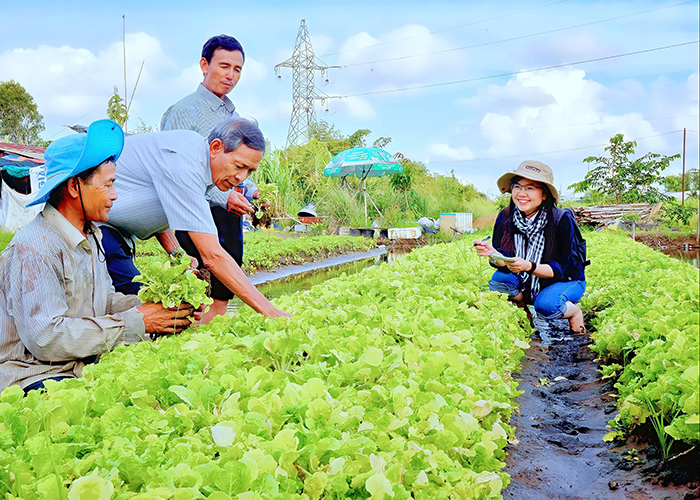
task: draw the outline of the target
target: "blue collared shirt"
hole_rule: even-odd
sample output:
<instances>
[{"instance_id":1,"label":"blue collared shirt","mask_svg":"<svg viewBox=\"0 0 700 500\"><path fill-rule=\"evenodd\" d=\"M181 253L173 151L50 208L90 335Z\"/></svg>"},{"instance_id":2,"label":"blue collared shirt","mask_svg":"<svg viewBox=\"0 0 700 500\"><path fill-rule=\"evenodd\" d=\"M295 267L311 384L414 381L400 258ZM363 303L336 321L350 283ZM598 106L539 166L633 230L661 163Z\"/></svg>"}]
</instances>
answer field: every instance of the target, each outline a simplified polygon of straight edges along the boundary
<instances>
[{"instance_id":1,"label":"blue collared shirt","mask_svg":"<svg viewBox=\"0 0 700 500\"><path fill-rule=\"evenodd\" d=\"M146 239L167 229L205 233L217 235L217 231L206 196L207 190L214 185L210 167L208 142L200 135L190 130L175 130L164 132L126 136L123 151L116 164L116 178L114 186L118 196L109 214L109 224L142 239Z\"/></svg>"},{"instance_id":2,"label":"blue collared shirt","mask_svg":"<svg viewBox=\"0 0 700 500\"><path fill-rule=\"evenodd\" d=\"M161 130L192 130L207 138L217 124L227 119L239 117L231 100L225 94L222 99L210 91L200 83L195 92L185 97L166 110L161 120ZM227 208L229 192L223 192L214 186L207 194L207 198L211 204ZM247 179L239 185L243 190L243 194L250 202L257 187L251 180Z\"/></svg>"}]
</instances>

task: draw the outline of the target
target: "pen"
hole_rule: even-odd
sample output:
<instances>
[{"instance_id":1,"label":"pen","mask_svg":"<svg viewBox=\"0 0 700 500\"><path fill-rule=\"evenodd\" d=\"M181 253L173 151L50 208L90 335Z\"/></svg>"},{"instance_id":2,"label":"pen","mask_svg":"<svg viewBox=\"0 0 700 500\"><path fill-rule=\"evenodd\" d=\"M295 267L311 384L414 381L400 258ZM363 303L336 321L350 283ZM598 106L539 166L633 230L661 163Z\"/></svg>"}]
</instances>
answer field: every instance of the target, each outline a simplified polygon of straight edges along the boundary
<instances>
[{"instance_id":1,"label":"pen","mask_svg":"<svg viewBox=\"0 0 700 500\"><path fill-rule=\"evenodd\" d=\"M489 236L487 236L481 240L479 241L475 241L473 242L473 246L475 246L479 243L483 243L487 241L491 238L490 234Z\"/></svg>"}]
</instances>

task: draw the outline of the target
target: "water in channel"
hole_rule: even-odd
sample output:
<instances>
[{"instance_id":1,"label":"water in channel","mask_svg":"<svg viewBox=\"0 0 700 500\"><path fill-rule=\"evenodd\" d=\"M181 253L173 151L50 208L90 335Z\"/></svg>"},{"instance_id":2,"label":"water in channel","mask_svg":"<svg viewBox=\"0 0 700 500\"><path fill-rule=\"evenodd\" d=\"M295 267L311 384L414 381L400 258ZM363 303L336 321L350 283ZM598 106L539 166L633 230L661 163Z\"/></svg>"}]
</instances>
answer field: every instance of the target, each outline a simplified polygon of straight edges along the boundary
<instances>
[{"instance_id":1,"label":"water in channel","mask_svg":"<svg viewBox=\"0 0 700 500\"><path fill-rule=\"evenodd\" d=\"M700 268L700 249L696 248L692 248L686 251L679 249L669 249L663 250L663 253L670 256L689 264L697 268Z\"/></svg>"},{"instance_id":2,"label":"water in channel","mask_svg":"<svg viewBox=\"0 0 700 500\"><path fill-rule=\"evenodd\" d=\"M326 262L331 261L331 265L318 268L319 262L286 268L272 273L260 273L251 277L251 281L266 298L273 300L287 294L310 289L311 287L343 274L349 275L357 273L366 268L394 261L405 253L382 250L353 255L346 255L326 260ZM229 303L228 312L233 313L245 304L235 296Z\"/></svg>"}]
</instances>

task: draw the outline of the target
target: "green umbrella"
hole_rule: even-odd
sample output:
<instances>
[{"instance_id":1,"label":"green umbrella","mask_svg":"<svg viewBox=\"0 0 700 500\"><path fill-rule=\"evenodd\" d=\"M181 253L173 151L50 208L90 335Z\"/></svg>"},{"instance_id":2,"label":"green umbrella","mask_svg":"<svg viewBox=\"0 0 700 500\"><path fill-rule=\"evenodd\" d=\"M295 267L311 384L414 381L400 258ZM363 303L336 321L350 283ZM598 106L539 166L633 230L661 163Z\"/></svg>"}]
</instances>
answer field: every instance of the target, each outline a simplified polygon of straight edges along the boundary
<instances>
[{"instance_id":1,"label":"green umbrella","mask_svg":"<svg viewBox=\"0 0 700 500\"><path fill-rule=\"evenodd\" d=\"M362 179L369 177L375 177L397 173L401 173L404 169L396 159L383 149L375 148L354 148L343 151L337 154L324 169L324 175L332 177L345 177L354 175Z\"/></svg>"},{"instance_id":2,"label":"green umbrella","mask_svg":"<svg viewBox=\"0 0 700 500\"><path fill-rule=\"evenodd\" d=\"M323 170L325 176L345 179L350 176L355 176L361 179L362 191L364 196L365 222L367 222L367 202L368 198L381 217L381 212L367 193L365 183L366 177L379 177L403 172L403 168L399 162L385 150L377 148L353 148L338 153Z\"/></svg>"}]
</instances>

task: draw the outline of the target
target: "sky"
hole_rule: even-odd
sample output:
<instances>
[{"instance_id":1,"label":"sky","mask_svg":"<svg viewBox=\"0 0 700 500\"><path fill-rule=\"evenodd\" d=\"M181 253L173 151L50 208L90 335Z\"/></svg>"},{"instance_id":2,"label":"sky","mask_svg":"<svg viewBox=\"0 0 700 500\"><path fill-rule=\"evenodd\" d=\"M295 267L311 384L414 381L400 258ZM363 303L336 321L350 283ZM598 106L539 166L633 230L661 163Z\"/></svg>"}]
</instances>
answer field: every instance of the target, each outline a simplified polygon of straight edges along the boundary
<instances>
[{"instance_id":1,"label":"sky","mask_svg":"<svg viewBox=\"0 0 700 500\"><path fill-rule=\"evenodd\" d=\"M141 123L158 128L164 109L195 90L202 77L198 64L204 42L211 36L223 33L237 37L247 54L240 82L229 95L241 116L256 118L273 148L285 147L292 107L292 72L286 67L276 73L274 67L291 57L301 20L305 20L318 63L338 67L316 75L317 92L334 98L316 102L315 115L347 135L361 128L371 130L370 143L382 135L393 138L386 150L426 164L430 171L455 176L492 196L497 195L496 179L525 160L536 159L553 167L556 186L565 198L576 197L567 186L583 179L589 165L582 161L585 157L605 155L604 147L617 132L637 141L638 156L650 151L666 155L681 153L686 128L686 169L698 168L699 106L699 1L575 1L571 0L481 1L273 1L243 2L244 7L206 9L203 3L173 0L87 2L60 0L44 1L0 2L0 81L16 80L33 96L46 125L42 138L54 140L72 132L65 125L86 124L104 117L114 86L124 95L123 19L125 15L127 96L130 100L142 63L143 67L131 104L129 128ZM681 159L674 161L665 173L681 173Z\"/></svg>"}]
</instances>

